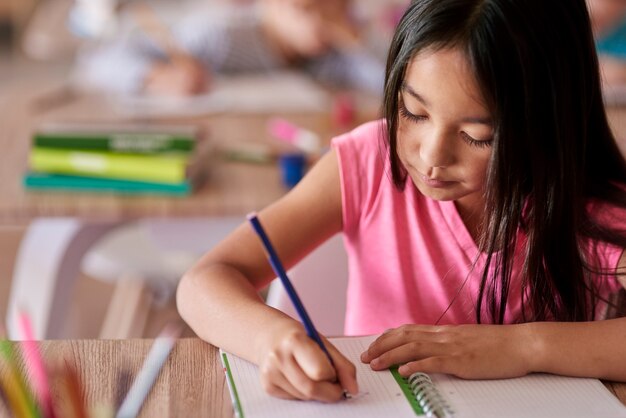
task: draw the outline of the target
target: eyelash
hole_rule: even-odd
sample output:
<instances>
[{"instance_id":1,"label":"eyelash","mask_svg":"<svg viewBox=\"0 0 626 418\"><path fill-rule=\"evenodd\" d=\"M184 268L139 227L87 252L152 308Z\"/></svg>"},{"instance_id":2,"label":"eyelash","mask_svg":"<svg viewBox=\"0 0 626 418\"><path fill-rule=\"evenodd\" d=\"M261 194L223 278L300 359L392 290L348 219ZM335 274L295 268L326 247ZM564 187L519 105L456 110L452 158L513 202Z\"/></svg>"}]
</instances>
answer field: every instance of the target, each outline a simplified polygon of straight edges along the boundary
<instances>
[{"instance_id":1,"label":"eyelash","mask_svg":"<svg viewBox=\"0 0 626 418\"><path fill-rule=\"evenodd\" d=\"M484 148L489 147L493 144L493 139L487 140L477 140L473 138L464 132L461 132L461 137L468 145L480 148ZM399 104L399 111L401 116L410 121L415 123L419 123L425 120L427 117L416 115L408 111L408 110L403 104Z\"/></svg>"},{"instance_id":2,"label":"eyelash","mask_svg":"<svg viewBox=\"0 0 626 418\"><path fill-rule=\"evenodd\" d=\"M400 115L410 121L418 123L426 119L426 117L420 116L414 114L409 112L407 108L402 104L400 104L399 109Z\"/></svg>"}]
</instances>

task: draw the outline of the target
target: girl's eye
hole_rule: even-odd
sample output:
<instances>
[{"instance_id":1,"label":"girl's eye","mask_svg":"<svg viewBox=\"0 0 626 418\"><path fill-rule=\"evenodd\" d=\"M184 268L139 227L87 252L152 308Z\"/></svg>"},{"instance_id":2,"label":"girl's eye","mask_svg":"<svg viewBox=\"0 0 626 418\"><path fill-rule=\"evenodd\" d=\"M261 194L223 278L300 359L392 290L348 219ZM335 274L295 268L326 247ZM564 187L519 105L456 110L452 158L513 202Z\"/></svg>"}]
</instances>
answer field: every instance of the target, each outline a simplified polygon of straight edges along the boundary
<instances>
[{"instance_id":1,"label":"girl's eye","mask_svg":"<svg viewBox=\"0 0 626 418\"><path fill-rule=\"evenodd\" d=\"M408 111L408 110L401 102L399 106L399 111L401 115L401 116L410 121L415 122L420 122L426 119L428 119L424 116L419 116L412 113Z\"/></svg>"},{"instance_id":2,"label":"girl's eye","mask_svg":"<svg viewBox=\"0 0 626 418\"><path fill-rule=\"evenodd\" d=\"M461 138L467 143L472 146L473 146L480 148L484 148L489 147L493 144L493 139L485 140L477 140L473 138L464 132L461 132Z\"/></svg>"},{"instance_id":3,"label":"girl's eye","mask_svg":"<svg viewBox=\"0 0 626 418\"><path fill-rule=\"evenodd\" d=\"M473 138L466 133L461 131L461 138L468 144L480 148L486 148L491 146L493 142L493 139L483 140L478 140ZM417 123L425 121L428 118L425 116L416 115L408 111L408 110L403 103L399 103L399 112L402 117L410 121Z\"/></svg>"}]
</instances>

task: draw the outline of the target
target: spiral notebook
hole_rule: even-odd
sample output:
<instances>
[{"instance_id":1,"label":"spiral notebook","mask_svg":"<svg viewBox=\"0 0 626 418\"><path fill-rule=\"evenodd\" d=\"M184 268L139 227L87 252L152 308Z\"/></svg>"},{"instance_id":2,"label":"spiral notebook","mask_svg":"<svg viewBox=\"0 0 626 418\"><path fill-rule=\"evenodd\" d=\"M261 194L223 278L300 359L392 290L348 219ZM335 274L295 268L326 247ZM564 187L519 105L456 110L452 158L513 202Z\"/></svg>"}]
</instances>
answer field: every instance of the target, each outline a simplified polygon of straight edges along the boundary
<instances>
[{"instance_id":1,"label":"spiral notebook","mask_svg":"<svg viewBox=\"0 0 626 418\"><path fill-rule=\"evenodd\" d=\"M343 337L330 339L356 366L360 393L352 398L332 404L277 399L267 394L260 384L258 369L255 365L220 349L235 414L240 418L293 418L356 417L360 418L377 417L402 417L433 416L462 418L517 417L549 418L560 417L576 418L601 417L609 418L626 417L626 409L598 379L573 378L544 374L534 374L519 378L499 380L464 380L446 375L414 374L410 380L402 379L396 371L375 372L359 361L360 354L376 337Z\"/></svg>"}]
</instances>

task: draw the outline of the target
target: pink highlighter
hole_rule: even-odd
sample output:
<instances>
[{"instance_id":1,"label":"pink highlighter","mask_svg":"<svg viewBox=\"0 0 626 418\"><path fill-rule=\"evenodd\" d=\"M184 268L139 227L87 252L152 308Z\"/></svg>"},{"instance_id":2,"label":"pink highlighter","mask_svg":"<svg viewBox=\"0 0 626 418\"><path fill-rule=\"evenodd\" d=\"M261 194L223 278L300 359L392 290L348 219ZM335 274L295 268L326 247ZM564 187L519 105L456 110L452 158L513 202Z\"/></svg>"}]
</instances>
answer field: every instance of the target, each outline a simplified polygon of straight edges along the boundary
<instances>
[{"instance_id":1,"label":"pink highlighter","mask_svg":"<svg viewBox=\"0 0 626 418\"><path fill-rule=\"evenodd\" d=\"M308 130L301 128L282 118L271 118L268 123L268 130L271 135L279 139L295 146L305 152L310 153L320 153L320 140L317 134Z\"/></svg>"}]
</instances>

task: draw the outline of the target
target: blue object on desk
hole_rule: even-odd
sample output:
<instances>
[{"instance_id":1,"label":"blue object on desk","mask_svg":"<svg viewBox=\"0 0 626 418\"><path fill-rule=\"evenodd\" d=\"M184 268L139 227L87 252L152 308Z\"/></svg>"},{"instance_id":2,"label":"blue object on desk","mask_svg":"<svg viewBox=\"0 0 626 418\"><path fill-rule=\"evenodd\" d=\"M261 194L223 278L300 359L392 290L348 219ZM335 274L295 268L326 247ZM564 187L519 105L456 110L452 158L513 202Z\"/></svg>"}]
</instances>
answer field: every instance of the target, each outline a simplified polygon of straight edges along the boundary
<instances>
[{"instance_id":1,"label":"blue object on desk","mask_svg":"<svg viewBox=\"0 0 626 418\"><path fill-rule=\"evenodd\" d=\"M302 322L309 337L315 341L327 356L331 364L334 368L334 363L322 340L312 322L292 284L287 275L282 263L279 258L261 224L255 212L248 214L247 218L254 230L260 238L265 249L270 263L275 273L280 279Z\"/></svg>"},{"instance_id":2,"label":"blue object on desk","mask_svg":"<svg viewBox=\"0 0 626 418\"><path fill-rule=\"evenodd\" d=\"M598 54L605 54L621 59L626 59L626 18L605 35L599 38L596 42L596 46Z\"/></svg>"},{"instance_id":3,"label":"blue object on desk","mask_svg":"<svg viewBox=\"0 0 626 418\"><path fill-rule=\"evenodd\" d=\"M306 159L304 153L287 153L289 154L284 154L279 157L279 163L283 184L289 188L293 187L301 180L304 175L306 163Z\"/></svg>"}]
</instances>

